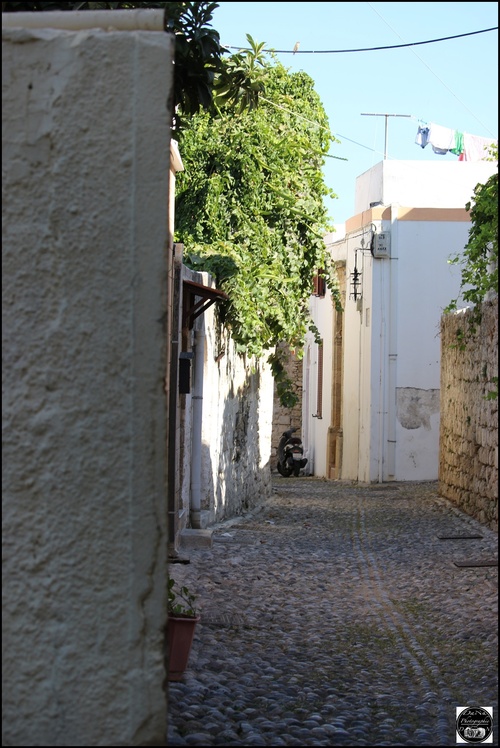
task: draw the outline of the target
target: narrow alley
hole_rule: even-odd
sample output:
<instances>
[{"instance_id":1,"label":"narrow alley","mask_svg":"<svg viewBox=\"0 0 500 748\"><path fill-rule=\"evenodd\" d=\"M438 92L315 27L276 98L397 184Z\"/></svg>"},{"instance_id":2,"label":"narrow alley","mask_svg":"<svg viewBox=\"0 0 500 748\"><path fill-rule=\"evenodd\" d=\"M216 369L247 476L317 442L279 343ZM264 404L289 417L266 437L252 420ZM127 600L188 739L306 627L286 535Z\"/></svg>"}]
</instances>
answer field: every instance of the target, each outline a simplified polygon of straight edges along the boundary
<instances>
[{"instance_id":1,"label":"narrow alley","mask_svg":"<svg viewBox=\"0 0 500 748\"><path fill-rule=\"evenodd\" d=\"M498 745L497 710L497 657L498 535L439 498L436 482L363 485L308 478L275 478L272 498L252 514L213 527L212 547L183 550L189 564L171 564L170 575L196 593L200 616L187 671L180 682L169 683L168 703L169 717L168 745L297 746L375 745L456 746L456 707L493 707L493 744Z\"/></svg>"}]
</instances>

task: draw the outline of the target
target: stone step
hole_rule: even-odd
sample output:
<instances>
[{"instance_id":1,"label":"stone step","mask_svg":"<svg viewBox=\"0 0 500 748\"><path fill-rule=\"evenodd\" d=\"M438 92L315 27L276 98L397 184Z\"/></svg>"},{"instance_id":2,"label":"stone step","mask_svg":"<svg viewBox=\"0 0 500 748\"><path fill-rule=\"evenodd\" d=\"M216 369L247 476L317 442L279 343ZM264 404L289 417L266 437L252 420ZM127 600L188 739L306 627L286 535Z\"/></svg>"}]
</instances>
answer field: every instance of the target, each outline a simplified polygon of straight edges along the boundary
<instances>
[{"instance_id":1,"label":"stone step","mask_svg":"<svg viewBox=\"0 0 500 748\"><path fill-rule=\"evenodd\" d=\"M213 531L208 529L185 529L181 531L180 538L181 549L188 549L211 548L213 540L212 539Z\"/></svg>"}]
</instances>

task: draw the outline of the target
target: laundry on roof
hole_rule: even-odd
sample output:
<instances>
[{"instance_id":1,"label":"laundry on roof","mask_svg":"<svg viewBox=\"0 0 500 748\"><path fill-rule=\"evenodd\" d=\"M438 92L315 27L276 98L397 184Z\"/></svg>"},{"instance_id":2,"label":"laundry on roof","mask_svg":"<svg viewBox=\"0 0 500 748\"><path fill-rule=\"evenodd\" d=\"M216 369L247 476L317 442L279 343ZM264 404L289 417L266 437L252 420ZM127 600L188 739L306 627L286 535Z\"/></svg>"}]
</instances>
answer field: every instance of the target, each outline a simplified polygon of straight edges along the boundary
<instances>
[{"instance_id":1,"label":"laundry on roof","mask_svg":"<svg viewBox=\"0 0 500 748\"><path fill-rule=\"evenodd\" d=\"M498 141L494 139L473 135L448 128L432 123L423 127L419 125L415 141L415 143L423 148L430 144L435 154L442 155L450 152L458 156L460 161L478 161L483 160L489 157L488 148L494 145L498 145Z\"/></svg>"}]
</instances>

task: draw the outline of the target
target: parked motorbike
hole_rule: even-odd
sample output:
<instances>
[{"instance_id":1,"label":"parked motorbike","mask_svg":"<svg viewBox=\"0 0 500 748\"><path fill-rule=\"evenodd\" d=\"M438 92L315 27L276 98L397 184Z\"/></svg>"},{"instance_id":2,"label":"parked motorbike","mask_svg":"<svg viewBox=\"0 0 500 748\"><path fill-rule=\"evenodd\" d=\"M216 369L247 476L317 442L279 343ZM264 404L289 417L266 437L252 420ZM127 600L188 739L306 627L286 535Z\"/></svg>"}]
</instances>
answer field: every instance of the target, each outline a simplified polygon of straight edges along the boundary
<instances>
[{"instance_id":1,"label":"parked motorbike","mask_svg":"<svg viewBox=\"0 0 500 748\"><path fill-rule=\"evenodd\" d=\"M304 468L308 460L303 457L303 449L302 440L298 437L292 436L299 428L291 428L283 433L279 443L277 457L278 457L277 466L278 472L284 477L289 477L290 475L299 476L300 470Z\"/></svg>"}]
</instances>

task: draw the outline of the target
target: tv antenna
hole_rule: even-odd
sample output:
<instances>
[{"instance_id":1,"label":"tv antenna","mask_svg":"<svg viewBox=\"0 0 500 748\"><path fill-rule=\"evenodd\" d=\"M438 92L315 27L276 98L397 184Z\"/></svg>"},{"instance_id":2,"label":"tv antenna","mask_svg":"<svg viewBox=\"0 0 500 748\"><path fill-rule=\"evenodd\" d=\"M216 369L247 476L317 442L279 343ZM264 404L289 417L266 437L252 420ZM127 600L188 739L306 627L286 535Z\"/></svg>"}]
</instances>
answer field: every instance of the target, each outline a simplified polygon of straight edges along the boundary
<instances>
[{"instance_id":1,"label":"tv antenna","mask_svg":"<svg viewBox=\"0 0 500 748\"><path fill-rule=\"evenodd\" d=\"M388 148L388 117L399 117L412 118L412 115L399 114L377 113L361 113L361 116L381 116L385 117L385 139L384 156L384 160L388 159L387 158Z\"/></svg>"}]
</instances>

